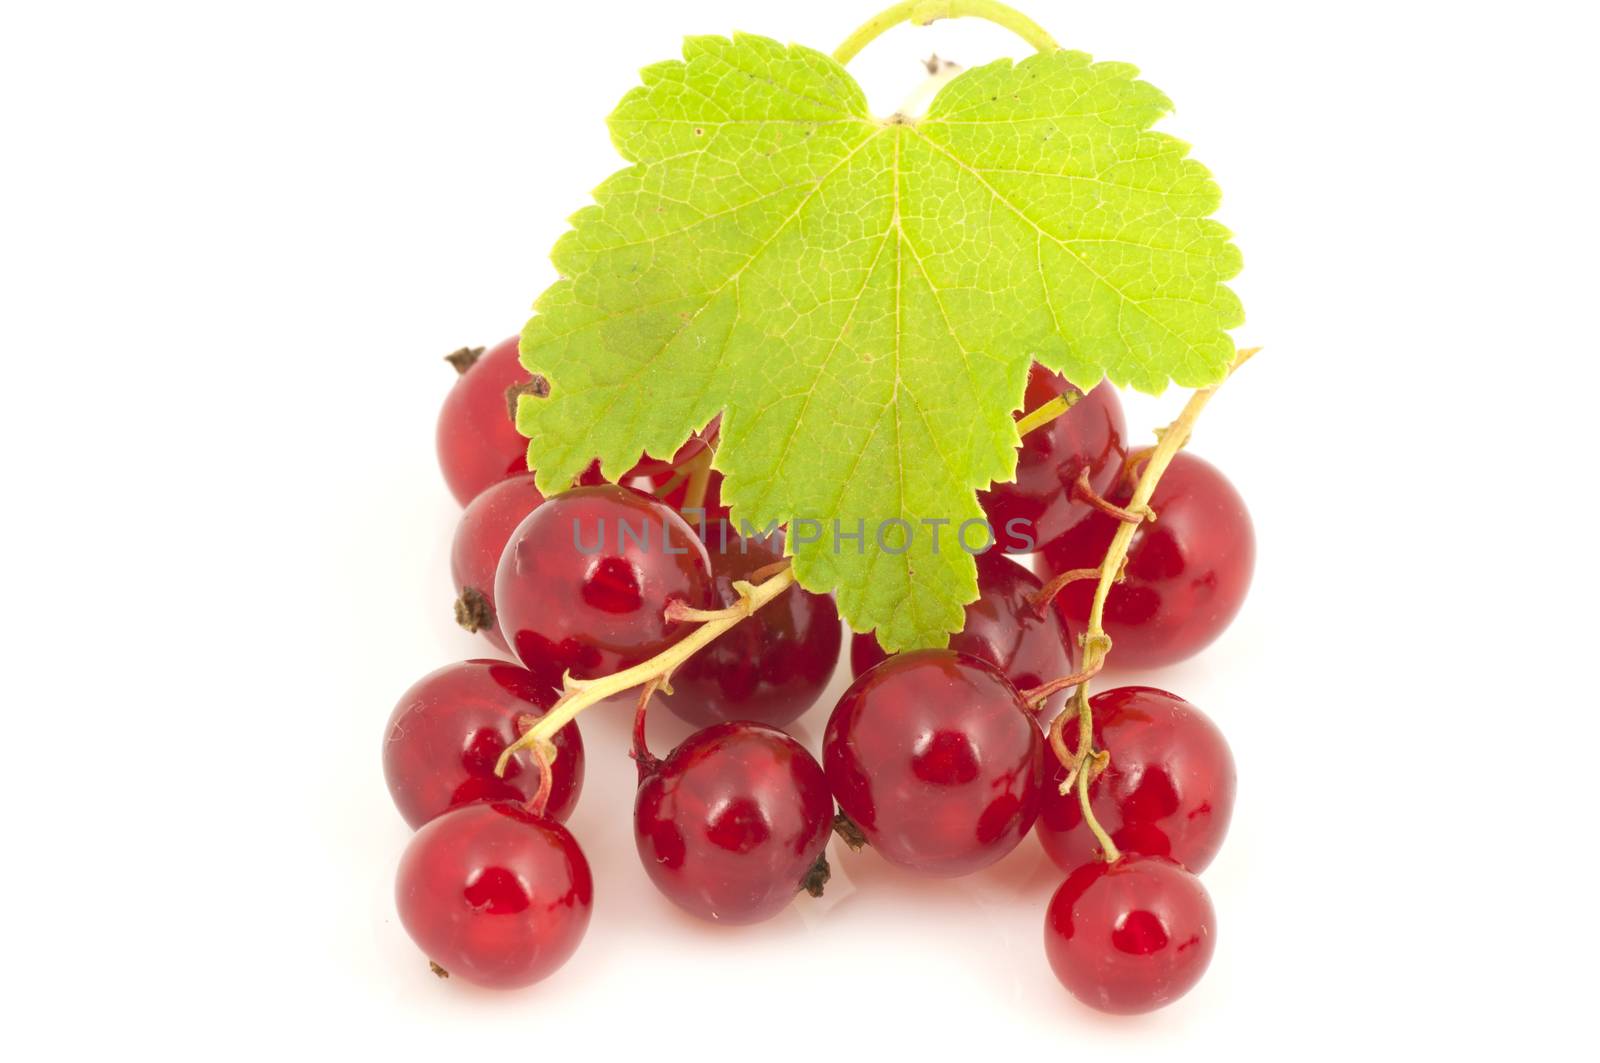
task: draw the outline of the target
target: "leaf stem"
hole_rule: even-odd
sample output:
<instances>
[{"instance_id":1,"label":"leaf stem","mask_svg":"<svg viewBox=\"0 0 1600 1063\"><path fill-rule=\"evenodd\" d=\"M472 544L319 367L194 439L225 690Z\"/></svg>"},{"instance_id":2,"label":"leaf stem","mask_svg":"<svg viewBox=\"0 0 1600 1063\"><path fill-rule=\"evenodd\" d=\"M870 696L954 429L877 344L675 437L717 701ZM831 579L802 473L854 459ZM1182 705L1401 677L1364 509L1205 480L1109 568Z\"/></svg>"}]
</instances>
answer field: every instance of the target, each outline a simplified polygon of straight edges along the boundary
<instances>
[{"instance_id":1,"label":"leaf stem","mask_svg":"<svg viewBox=\"0 0 1600 1063\"><path fill-rule=\"evenodd\" d=\"M940 19L975 17L992 22L1015 33L1040 52L1053 52L1059 47L1052 37L1039 25L1022 13L996 0L902 0L874 16L855 30L833 53L833 58L842 65L846 64L872 41L889 29L904 22L927 26Z\"/></svg>"},{"instance_id":2,"label":"leaf stem","mask_svg":"<svg viewBox=\"0 0 1600 1063\"><path fill-rule=\"evenodd\" d=\"M551 710L539 719L538 723L503 751L495 767L495 773L502 776L511 758L517 751L540 744L547 747L552 736L585 709L614 695L654 681L667 691L671 674L699 650L789 589L797 581L790 566L756 586L743 581L734 582L734 588L740 595L740 603L701 625L655 657L627 669L592 680L580 680L566 676L566 689Z\"/></svg>"}]
</instances>

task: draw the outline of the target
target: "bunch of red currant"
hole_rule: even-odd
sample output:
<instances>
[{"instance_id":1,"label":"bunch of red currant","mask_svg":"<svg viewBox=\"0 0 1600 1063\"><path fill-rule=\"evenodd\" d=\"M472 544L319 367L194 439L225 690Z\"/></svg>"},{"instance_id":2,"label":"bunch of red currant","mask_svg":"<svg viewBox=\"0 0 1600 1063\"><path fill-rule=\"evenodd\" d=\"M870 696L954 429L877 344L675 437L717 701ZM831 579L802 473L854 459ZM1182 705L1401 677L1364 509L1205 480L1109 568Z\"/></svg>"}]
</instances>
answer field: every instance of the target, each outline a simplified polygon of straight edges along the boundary
<instances>
[{"instance_id":1,"label":"bunch of red currant","mask_svg":"<svg viewBox=\"0 0 1600 1063\"><path fill-rule=\"evenodd\" d=\"M1182 698L1145 686L1086 692L1112 644L1122 664L1165 664L1196 654L1230 623L1250 584L1254 550L1250 518L1235 490L1210 464L1177 452L1151 492L1134 490L1149 453L1128 452L1120 403L1108 384L1083 394L1036 365L1026 406L1071 405L1024 436L1015 483L996 484L982 498L994 528L1030 528L1048 581L997 549L978 556L979 594L947 649L884 655L871 635L855 635L849 660L855 677L828 719L820 762L782 729L818 700L840 657L842 627L831 599L793 587L779 534L742 536L718 501L714 424L665 462L647 458L612 485L593 466L568 490L546 500L535 488L512 417L518 395L542 392L508 342L451 356L462 373L439 418L438 448L447 483L466 507L451 552L459 621L520 661L471 660L430 673L402 697L388 725L383 764L393 800L417 832L401 860L396 891L402 923L438 970L497 988L529 985L556 970L579 945L591 912L593 885L583 850L563 825L582 789L584 748L572 716L588 705L638 696L632 753L639 772L633 827L642 867L665 896L698 917L734 925L767 919L828 879L824 851L831 832L892 862L930 875L964 875L996 862L1033 830L1066 876L1045 913L1045 950L1060 981L1083 1002L1110 1012L1142 1012L1173 1001L1199 980L1214 950L1215 912L1197 876L1219 851L1232 811L1235 772L1226 742L1209 720ZM644 716L653 696L670 689L667 706L700 729L660 760L644 744ZM1124 558L1114 577L1098 580L1110 553Z\"/></svg>"}]
</instances>

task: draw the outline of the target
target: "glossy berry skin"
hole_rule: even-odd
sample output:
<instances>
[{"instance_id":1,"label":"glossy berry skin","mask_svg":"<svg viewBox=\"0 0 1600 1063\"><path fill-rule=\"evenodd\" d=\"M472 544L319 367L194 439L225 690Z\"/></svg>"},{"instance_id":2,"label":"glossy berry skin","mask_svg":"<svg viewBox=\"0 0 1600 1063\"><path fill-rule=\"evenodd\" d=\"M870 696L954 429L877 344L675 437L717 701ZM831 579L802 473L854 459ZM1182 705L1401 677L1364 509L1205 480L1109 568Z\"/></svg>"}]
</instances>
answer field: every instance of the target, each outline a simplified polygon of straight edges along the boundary
<instances>
[{"instance_id":1,"label":"glossy berry skin","mask_svg":"<svg viewBox=\"0 0 1600 1063\"><path fill-rule=\"evenodd\" d=\"M493 774L500 753L525 732L524 719L542 717L556 701L552 689L523 668L502 661L472 660L442 667L417 682L400 698L388 722L383 752L383 768L390 793L405 821L415 829L456 807L480 801L530 801L539 790L540 771L525 752L514 755L503 778ZM575 807L584 777L584 749L575 723L568 723L552 739L557 750L546 814L563 822Z\"/></svg>"},{"instance_id":2,"label":"glossy berry skin","mask_svg":"<svg viewBox=\"0 0 1600 1063\"><path fill-rule=\"evenodd\" d=\"M1091 486L1102 495L1118 480L1126 455L1126 429L1122 407L1114 387L1103 381L1063 414L1021 438L1015 482L994 484L979 496L1001 550L1027 553L1062 535L1090 511L1086 504L1072 497L1072 486L1082 469L1088 468ZM1031 410L1076 389L1062 377L1035 363L1031 368L1023 410ZM1011 521L1025 521L1019 533Z\"/></svg>"},{"instance_id":3,"label":"glossy berry skin","mask_svg":"<svg viewBox=\"0 0 1600 1063\"><path fill-rule=\"evenodd\" d=\"M533 378L518 361L518 339L514 336L488 350L459 377L443 402L436 429L436 444L441 470L452 495L464 506L486 488L511 475L527 471L527 439L517 432L514 421L515 404L509 396L510 389L529 385Z\"/></svg>"},{"instance_id":4,"label":"glossy berry skin","mask_svg":"<svg viewBox=\"0 0 1600 1063\"><path fill-rule=\"evenodd\" d=\"M430 822L413 837L400 861L395 894L402 924L419 948L450 975L482 986L509 989L532 985L561 967L575 951L589 924L594 893L587 860L567 828L548 818L535 816L520 804L503 802L465 806Z\"/></svg>"},{"instance_id":5,"label":"glossy berry skin","mask_svg":"<svg viewBox=\"0 0 1600 1063\"><path fill-rule=\"evenodd\" d=\"M1154 1010L1179 998L1197 983L1211 961L1215 943L1215 914L1209 897L1197 876L1162 858L1133 855L1109 865L1099 860L1072 871L1049 903L1045 923L1045 950L1055 975L1072 994L1087 1005L1112 1014L1135 1014Z\"/></svg>"},{"instance_id":6,"label":"glossy berry skin","mask_svg":"<svg viewBox=\"0 0 1600 1063\"><path fill-rule=\"evenodd\" d=\"M1041 581L1023 566L995 549L976 556L979 597L966 606L964 629L951 637L948 648L994 665L1020 692L1075 672L1074 656L1069 648L1076 644L1067 638L1052 609L1036 610L1030 599L1041 587ZM887 658L873 634L854 634L851 646L851 672L857 677ZM1043 717L1053 717L1070 693L1063 691L1049 698Z\"/></svg>"},{"instance_id":7,"label":"glossy berry skin","mask_svg":"<svg viewBox=\"0 0 1600 1063\"><path fill-rule=\"evenodd\" d=\"M457 595L457 620L469 630L480 633L503 652L510 651L500 631L494 608L494 582L499 561L514 529L544 500L535 485L535 475L528 471L489 486L468 504L458 523L451 550L451 571Z\"/></svg>"},{"instance_id":8,"label":"glossy berry skin","mask_svg":"<svg viewBox=\"0 0 1600 1063\"><path fill-rule=\"evenodd\" d=\"M1013 849L1035 821L1042 793L1044 770L1042 733L1013 686L988 663L943 649L901 653L859 677L840 698L824 735L824 764L828 781L841 810L860 827L872 846L890 863L943 877L970 873L994 862Z\"/></svg>"},{"instance_id":9,"label":"glossy berry skin","mask_svg":"<svg viewBox=\"0 0 1600 1063\"><path fill-rule=\"evenodd\" d=\"M679 515L657 500L622 486L602 485L572 489L544 502L514 531L497 568L494 600L504 638L524 664L542 680L559 688L565 670L580 679L610 674L639 663L666 649L694 625L666 620L665 609L674 600L705 609L710 601L709 561L703 544Z\"/></svg>"},{"instance_id":10,"label":"glossy berry skin","mask_svg":"<svg viewBox=\"0 0 1600 1063\"><path fill-rule=\"evenodd\" d=\"M637 792L634 815L635 838L642 863L657 888L682 909L701 918L731 926L767 920L787 907L824 850L831 830L833 805L822 769L801 745L781 731L759 723L722 723L694 733L645 775Z\"/></svg>"},{"instance_id":11,"label":"glossy berry skin","mask_svg":"<svg viewBox=\"0 0 1600 1063\"><path fill-rule=\"evenodd\" d=\"M1149 687L1124 687L1101 692L1090 699L1095 747L1110 752L1109 766L1090 783L1089 794L1096 819L1122 852L1169 858L1197 874L1207 867L1220 849L1231 819L1235 795L1235 767L1228 745L1215 725L1193 705L1170 693ZM1100 847L1084 821L1076 789L1063 797L1058 790L1066 771L1056 762L1035 829L1049 857L1065 872L1100 858Z\"/></svg>"},{"instance_id":12,"label":"glossy berry skin","mask_svg":"<svg viewBox=\"0 0 1600 1063\"><path fill-rule=\"evenodd\" d=\"M1255 556L1254 532L1249 513L1237 491L1213 466L1186 451L1178 453L1159 482L1150 502L1158 520L1141 524L1130 544L1124 581L1113 586L1106 602L1103 625L1114 644L1112 660L1122 667L1147 668L1171 664L1193 656L1217 638L1237 614L1251 582ZM1043 551L1044 575L1100 564L1119 522L1096 511ZM1080 581L1066 587L1054 601L1070 634L1085 631L1094 590L1093 581ZM1111 498L1120 503L1132 496L1125 484Z\"/></svg>"},{"instance_id":13,"label":"glossy berry skin","mask_svg":"<svg viewBox=\"0 0 1600 1063\"><path fill-rule=\"evenodd\" d=\"M695 654L672 678L673 694L663 702L678 716L700 727L740 719L782 727L799 717L817 700L832 676L840 654L843 633L832 597L812 594L796 586ZM703 537L711 559L716 607L734 606L739 600L732 583L750 579L757 570L782 560L782 537L744 539L725 521L708 522Z\"/></svg>"}]
</instances>

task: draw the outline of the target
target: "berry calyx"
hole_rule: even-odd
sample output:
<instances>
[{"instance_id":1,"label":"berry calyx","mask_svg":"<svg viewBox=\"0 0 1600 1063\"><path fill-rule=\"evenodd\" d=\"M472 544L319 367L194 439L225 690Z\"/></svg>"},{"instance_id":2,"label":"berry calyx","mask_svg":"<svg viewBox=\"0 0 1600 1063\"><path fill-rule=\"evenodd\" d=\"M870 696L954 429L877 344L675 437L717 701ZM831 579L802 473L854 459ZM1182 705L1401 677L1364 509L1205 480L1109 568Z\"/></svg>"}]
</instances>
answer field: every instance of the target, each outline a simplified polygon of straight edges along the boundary
<instances>
[{"instance_id":1,"label":"berry calyx","mask_svg":"<svg viewBox=\"0 0 1600 1063\"><path fill-rule=\"evenodd\" d=\"M831 678L840 653L843 632L832 599L796 588L739 624L690 658L671 678L673 693L664 703L674 714L700 727L739 719L781 727L793 721L814 704ZM741 537L728 521L709 521L701 534L709 554L714 582L714 606L732 607L740 600L734 582L748 580L782 561L782 536L769 539Z\"/></svg>"},{"instance_id":2,"label":"berry calyx","mask_svg":"<svg viewBox=\"0 0 1600 1063\"><path fill-rule=\"evenodd\" d=\"M1115 647L1115 660L1123 667L1149 668L1175 663L1198 653L1222 633L1240 609L1251 581L1255 551L1254 530L1242 497L1216 468L1185 450L1176 453L1148 499L1157 519L1140 523L1131 535L1121 581L1109 588L1101 624ZM1090 513L1063 536L1045 547L1041 558L1047 576L1100 564L1123 522L1099 511ZM1070 583L1055 596L1055 606L1066 628L1076 637L1088 629L1096 587L1090 580ZM1133 492L1123 485L1109 495L1112 502L1126 502Z\"/></svg>"},{"instance_id":3,"label":"berry calyx","mask_svg":"<svg viewBox=\"0 0 1600 1063\"><path fill-rule=\"evenodd\" d=\"M951 637L948 648L994 665L1020 692L1074 672L1074 648L1051 609L1035 606L1035 597L1042 588L1041 581L1023 566L995 549L976 556L979 597L966 606L964 628ZM873 634L854 634L851 645L851 669L856 678L887 658ZM1066 701L1066 690L1050 696L1043 709L1044 719L1057 713Z\"/></svg>"},{"instance_id":4,"label":"berry calyx","mask_svg":"<svg viewBox=\"0 0 1600 1063\"><path fill-rule=\"evenodd\" d=\"M587 930L594 893L589 865L573 836L558 823L510 801L465 806L429 822L413 837L402 856L396 880L396 899L402 925L438 971L490 988L516 988L530 985L551 974L570 958Z\"/></svg>"},{"instance_id":5,"label":"berry calyx","mask_svg":"<svg viewBox=\"0 0 1600 1063\"><path fill-rule=\"evenodd\" d=\"M535 485L535 474L527 471L489 486L468 504L462 514L453 539L451 553L452 578L458 595L455 607L456 620L465 630L480 633L502 651L510 651L500 630L494 604L494 585L498 564L511 535L520 524L544 499Z\"/></svg>"},{"instance_id":6,"label":"berry calyx","mask_svg":"<svg viewBox=\"0 0 1600 1063\"><path fill-rule=\"evenodd\" d=\"M1215 913L1206 890L1193 874L1163 858L1131 855L1109 864L1096 860L1073 871L1054 894L1047 908L1044 937L1046 954L1056 976L1074 996L1095 1009L1115 1014L1135 1014L1153 1010L1175 1001L1196 984L1208 966L1215 947Z\"/></svg>"},{"instance_id":7,"label":"berry calyx","mask_svg":"<svg viewBox=\"0 0 1600 1063\"><path fill-rule=\"evenodd\" d=\"M777 729L753 722L715 724L690 736L659 763L648 764L635 798L634 833L641 861L655 886L679 907L703 919L733 925L759 922L782 912L802 888L819 890L825 878L818 866L831 830L833 804L822 768L800 744Z\"/></svg>"},{"instance_id":8,"label":"berry calyx","mask_svg":"<svg viewBox=\"0 0 1600 1063\"><path fill-rule=\"evenodd\" d=\"M447 357L461 373L443 402L436 428L436 446L441 470L452 494L463 507L485 489L508 476L527 471L527 439L516 431L513 406L507 400L508 391L533 386L536 379L519 363L517 337L513 337L475 356L471 347Z\"/></svg>"},{"instance_id":9,"label":"berry calyx","mask_svg":"<svg viewBox=\"0 0 1600 1063\"><path fill-rule=\"evenodd\" d=\"M457 807L482 801L534 801L541 788L541 767L525 752L511 757L502 776L495 773L499 756L551 708L557 698L550 687L524 669L502 661L472 660L442 667L416 682L399 700L388 722L383 752L384 775L397 809L414 829ZM584 750L576 724L569 723L556 732L552 740L556 753L544 813L558 821L567 819L576 804L584 774Z\"/></svg>"},{"instance_id":10,"label":"berry calyx","mask_svg":"<svg viewBox=\"0 0 1600 1063\"><path fill-rule=\"evenodd\" d=\"M945 876L966 874L993 863L1014 848L1035 821L1044 784L1043 738L1034 718L1011 683L989 663L944 649L898 654L858 678L842 696L826 727L823 763L838 806L885 859L910 869Z\"/></svg>"},{"instance_id":11,"label":"berry calyx","mask_svg":"<svg viewBox=\"0 0 1600 1063\"><path fill-rule=\"evenodd\" d=\"M448 363L457 371L458 375L466 373L486 353L486 348L481 347L462 347L445 356L444 360Z\"/></svg>"},{"instance_id":12,"label":"berry calyx","mask_svg":"<svg viewBox=\"0 0 1600 1063\"><path fill-rule=\"evenodd\" d=\"M1105 769L1091 776L1088 791L1094 816L1121 853L1170 858L1196 874L1209 865L1221 846L1230 823L1235 795L1235 767L1228 745L1214 724L1192 704L1163 690L1136 686L1106 690L1091 698L1093 747L1110 755ZM1048 855L1065 872L1100 858L1100 848L1083 817L1080 799L1075 790L1063 795L1058 790L1068 771L1057 762L1049 778L1035 831Z\"/></svg>"},{"instance_id":13,"label":"berry calyx","mask_svg":"<svg viewBox=\"0 0 1600 1063\"><path fill-rule=\"evenodd\" d=\"M621 486L604 485L572 489L542 503L515 529L497 568L494 600L504 638L524 664L541 679L559 688L565 672L580 680L613 674L649 659L676 642L692 625L667 618L667 607L674 602L705 609L710 597L710 567L705 548L682 517L659 501Z\"/></svg>"}]
</instances>

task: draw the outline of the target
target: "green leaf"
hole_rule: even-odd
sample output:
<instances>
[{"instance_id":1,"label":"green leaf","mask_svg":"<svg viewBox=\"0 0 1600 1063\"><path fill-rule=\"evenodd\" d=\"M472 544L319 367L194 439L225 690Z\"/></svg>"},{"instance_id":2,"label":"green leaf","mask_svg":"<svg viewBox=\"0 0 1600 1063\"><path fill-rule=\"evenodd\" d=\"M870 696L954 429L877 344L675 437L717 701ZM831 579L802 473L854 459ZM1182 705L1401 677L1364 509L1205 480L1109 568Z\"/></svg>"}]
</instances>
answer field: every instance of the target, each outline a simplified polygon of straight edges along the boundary
<instances>
[{"instance_id":1,"label":"green leaf","mask_svg":"<svg viewBox=\"0 0 1600 1063\"><path fill-rule=\"evenodd\" d=\"M983 517L974 490L1013 476L1017 442L1012 412L1020 406L1030 359L1037 359L1087 389L1104 377L1148 391L1218 382L1235 353L1226 331L1241 322L1241 306L1223 284L1240 266L1226 229L1209 218L1220 192L1183 143L1148 129L1171 105L1129 67L1065 51L974 68L946 85L922 120L872 118L857 83L835 61L811 49L743 35L687 40L683 60L652 65L610 118L615 143L632 165L606 180L553 251L562 279L543 294L521 340L524 364L550 381L548 398L524 397L518 413L543 490L560 489L596 455L613 479L645 453L667 455L720 412L723 416L717 462L735 518L760 526L789 520L797 577L809 590L832 591L855 630L875 630L886 649L943 644L976 594L974 563L954 538L959 525ZM800 544L800 518L820 522L820 542ZM833 521L848 534L864 521L866 541L834 540ZM966 542L979 548L985 536L972 525Z\"/></svg>"}]
</instances>

